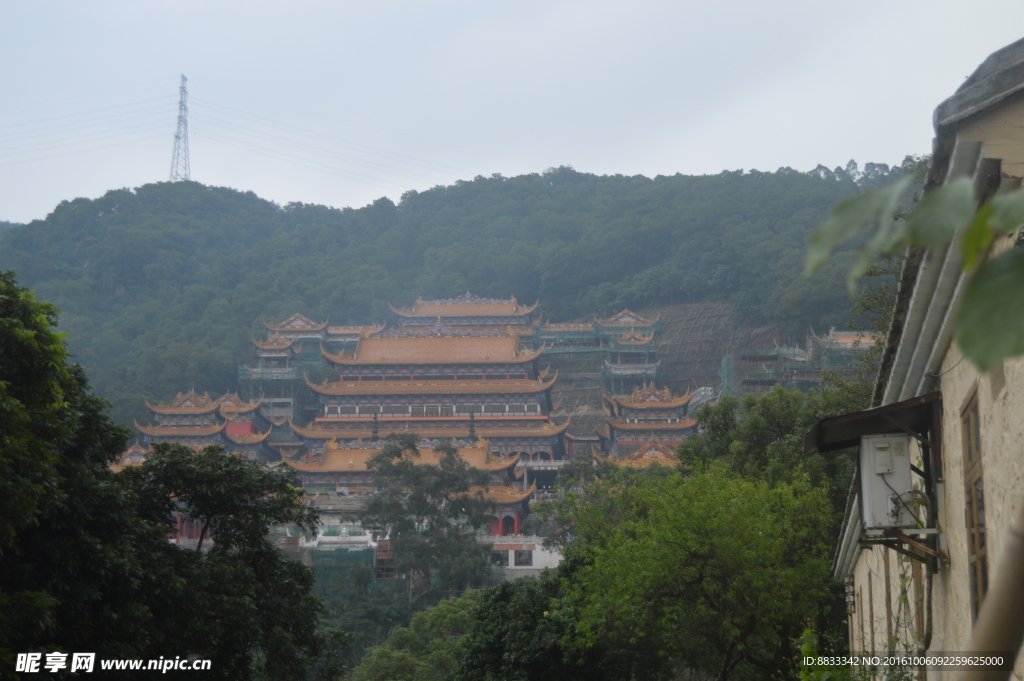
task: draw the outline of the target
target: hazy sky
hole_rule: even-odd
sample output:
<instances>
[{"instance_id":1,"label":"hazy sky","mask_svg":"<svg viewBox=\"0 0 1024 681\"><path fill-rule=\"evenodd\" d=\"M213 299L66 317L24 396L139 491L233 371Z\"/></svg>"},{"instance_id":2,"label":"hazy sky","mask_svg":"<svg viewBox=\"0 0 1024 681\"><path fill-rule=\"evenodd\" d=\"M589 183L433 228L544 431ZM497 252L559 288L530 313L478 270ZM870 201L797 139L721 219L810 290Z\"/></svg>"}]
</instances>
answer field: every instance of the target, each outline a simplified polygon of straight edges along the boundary
<instances>
[{"instance_id":1,"label":"hazy sky","mask_svg":"<svg viewBox=\"0 0 1024 681\"><path fill-rule=\"evenodd\" d=\"M562 165L597 174L705 174L722 170L833 167L851 160L897 163L907 154L930 151L931 113L990 52L1024 36L1024 3L1005 1L763 2L438 1L398 2L264 2L154 1L28 2L0 1L0 220L23 221L44 217L60 201L169 178L180 74L188 76L192 180L250 190L283 204L290 200L356 207L385 194L397 200L403 192L493 173L516 175Z\"/></svg>"}]
</instances>

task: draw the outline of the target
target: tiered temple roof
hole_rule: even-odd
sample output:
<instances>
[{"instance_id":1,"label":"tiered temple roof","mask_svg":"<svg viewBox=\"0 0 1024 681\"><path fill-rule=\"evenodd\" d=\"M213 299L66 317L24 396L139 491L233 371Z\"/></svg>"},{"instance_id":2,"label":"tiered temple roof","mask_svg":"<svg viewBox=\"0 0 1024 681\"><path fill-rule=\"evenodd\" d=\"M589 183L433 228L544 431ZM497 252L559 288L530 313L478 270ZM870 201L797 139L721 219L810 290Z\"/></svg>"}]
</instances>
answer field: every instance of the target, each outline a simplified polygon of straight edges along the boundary
<instances>
[{"instance_id":1,"label":"tiered temple roof","mask_svg":"<svg viewBox=\"0 0 1024 681\"><path fill-rule=\"evenodd\" d=\"M260 350L269 351L278 351L282 352L291 349L295 344L295 340L279 334L268 335L267 340L261 341L254 339L252 341L253 345ZM301 349L301 344L298 345Z\"/></svg>"},{"instance_id":2,"label":"tiered temple roof","mask_svg":"<svg viewBox=\"0 0 1024 681\"><path fill-rule=\"evenodd\" d=\"M419 297L411 308L397 308L389 304L391 311L401 319L433 318L442 317L446 318L467 317L527 317L537 308L537 303L531 306L520 306L514 297L507 299L491 299L478 297L468 292L460 296L450 299L425 301Z\"/></svg>"},{"instance_id":3,"label":"tiered temple roof","mask_svg":"<svg viewBox=\"0 0 1024 681\"><path fill-rule=\"evenodd\" d=\"M198 426L174 426L170 425L142 426L136 421L134 423L136 429L145 436L163 438L161 437L179 438L186 437L190 438L195 437L212 437L218 435L225 429L227 422L222 422L214 425ZM209 444L216 444L214 441Z\"/></svg>"},{"instance_id":4,"label":"tiered temple roof","mask_svg":"<svg viewBox=\"0 0 1024 681\"><path fill-rule=\"evenodd\" d=\"M145 403L159 421L158 425L142 425L135 421L135 427L147 444L163 442L179 443L194 447L223 445L231 452L259 458L276 458L273 451L260 447L267 441L273 430L273 424L262 417L259 410L263 399L248 403L233 392L212 400L208 394L199 395L192 389L188 394L179 393L169 405Z\"/></svg>"},{"instance_id":5,"label":"tiered temple roof","mask_svg":"<svg viewBox=\"0 0 1024 681\"><path fill-rule=\"evenodd\" d=\"M674 396L669 388L659 389L653 386L634 389L631 396L627 397L612 395L605 395L605 399L612 405L613 414L620 415L623 409L646 409L651 410L682 409L688 405L693 394L689 391L683 396Z\"/></svg>"},{"instance_id":6,"label":"tiered temple roof","mask_svg":"<svg viewBox=\"0 0 1024 681\"><path fill-rule=\"evenodd\" d=\"M623 310L609 318L602 320L598 320L595 316L595 322L598 326L607 327L613 326L633 328L638 327L648 327L657 323L660 319L660 315L652 319L648 319L627 309Z\"/></svg>"},{"instance_id":7,"label":"tiered temple roof","mask_svg":"<svg viewBox=\"0 0 1024 681\"><path fill-rule=\"evenodd\" d=\"M657 441L651 441L628 456L622 457L606 457L596 454L594 455L596 460L604 462L610 462L622 467L627 467L639 469L644 469L654 465L659 465L671 467L677 464L678 460L673 449Z\"/></svg>"},{"instance_id":8,"label":"tiered temple roof","mask_svg":"<svg viewBox=\"0 0 1024 681\"><path fill-rule=\"evenodd\" d=\"M158 404L154 405L145 400L146 407L155 414L168 415L187 415L210 414L217 410L219 404L217 400L212 400L207 392L200 396L193 388L189 393L178 393L173 401L169 405Z\"/></svg>"},{"instance_id":9,"label":"tiered temple roof","mask_svg":"<svg viewBox=\"0 0 1024 681\"><path fill-rule=\"evenodd\" d=\"M365 365L395 365L426 364L443 365L522 364L531 362L542 354L542 349L535 352L520 352L518 337L514 330L498 333L471 334L447 329L441 332L424 335L418 332L391 334L387 335L363 333L354 354L332 354L322 350L324 356L333 366Z\"/></svg>"},{"instance_id":10,"label":"tiered temple roof","mask_svg":"<svg viewBox=\"0 0 1024 681\"><path fill-rule=\"evenodd\" d=\"M327 326L329 322L317 323L301 314L297 313L285 320L277 324L271 324L264 321L263 324L269 331L281 333L312 332L316 332L324 330Z\"/></svg>"},{"instance_id":11,"label":"tiered temple roof","mask_svg":"<svg viewBox=\"0 0 1024 681\"><path fill-rule=\"evenodd\" d=\"M598 428L597 433L612 448L620 444L634 446L648 440L660 442L673 447L697 429L697 420L687 417L688 406L692 398L691 391L681 396L674 396L669 388L659 389L653 386L637 387L629 397L605 394L604 399L607 416L605 428Z\"/></svg>"},{"instance_id":12,"label":"tiered temple roof","mask_svg":"<svg viewBox=\"0 0 1024 681\"><path fill-rule=\"evenodd\" d=\"M111 470L118 472L129 467L141 466L151 451L149 448L142 447L137 441L123 453L117 462L110 465Z\"/></svg>"},{"instance_id":13,"label":"tiered temple roof","mask_svg":"<svg viewBox=\"0 0 1024 681\"><path fill-rule=\"evenodd\" d=\"M367 461L380 450L380 443L359 443L339 444L333 440L326 443L322 454L296 458L284 458L285 463L296 470L307 473L331 473L340 472L363 473L370 472ZM457 449L459 456L472 468L492 473L500 473L514 469L518 461L518 457L501 460L491 456L489 444L486 440L481 440L470 447L461 447ZM419 456L415 459L418 464L438 465L440 461L440 454L432 449L424 447L419 449Z\"/></svg>"}]
</instances>

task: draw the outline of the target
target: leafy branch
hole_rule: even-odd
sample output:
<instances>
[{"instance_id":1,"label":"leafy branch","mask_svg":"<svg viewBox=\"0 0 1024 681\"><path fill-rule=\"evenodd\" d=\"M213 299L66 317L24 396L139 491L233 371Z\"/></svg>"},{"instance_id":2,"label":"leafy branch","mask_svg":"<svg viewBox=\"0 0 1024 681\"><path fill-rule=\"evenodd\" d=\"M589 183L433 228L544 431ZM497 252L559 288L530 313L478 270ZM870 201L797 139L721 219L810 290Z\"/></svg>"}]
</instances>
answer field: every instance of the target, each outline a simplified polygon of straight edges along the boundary
<instances>
[{"instance_id":1,"label":"leafy branch","mask_svg":"<svg viewBox=\"0 0 1024 681\"><path fill-rule=\"evenodd\" d=\"M1024 222L1024 191L1000 193L979 207L976 200L972 180L964 176L928 193L905 219L895 218L896 208L909 183L908 178L881 189L869 190L838 203L830 217L812 231L805 264L805 278L821 269L840 245L864 233L865 239L846 278L851 292L877 259L897 253L909 246L935 249L958 238L963 271L973 273L966 287L956 322L955 337L963 353L982 371L987 371L1007 357L1024 354L1024 251L1013 249L988 259L990 249L998 237L1009 234Z\"/></svg>"}]
</instances>

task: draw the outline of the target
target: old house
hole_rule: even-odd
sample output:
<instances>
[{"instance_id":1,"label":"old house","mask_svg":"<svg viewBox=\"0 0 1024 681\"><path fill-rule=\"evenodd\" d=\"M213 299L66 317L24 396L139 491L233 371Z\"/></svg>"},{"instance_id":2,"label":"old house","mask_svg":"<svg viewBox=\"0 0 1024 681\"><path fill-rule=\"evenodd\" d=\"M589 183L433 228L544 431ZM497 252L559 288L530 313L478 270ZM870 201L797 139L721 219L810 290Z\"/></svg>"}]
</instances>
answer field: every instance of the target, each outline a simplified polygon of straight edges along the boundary
<instances>
[{"instance_id":1,"label":"old house","mask_svg":"<svg viewBox=\"0 0 1024 681\"><path fill-rule=\"evenodd\" d=\"M875 387L872 410L824 420L808 433L808 445L826 451L860 445L860 471L854 483L835 556L834 575L846 581L850 650L872 652L969 651L974 624L990 586L993 568L1005 554L1009 526L1024 501L1024 357L1011 358L984 375L963 357L953 337L953 325L969 274L963 271L960 245L961 231L951 244L933 249L909 249L901 276L895 309ZM933 115L936 135L926 191L964 176L972 179L980 205L999 192L1019 190L1024 172L1024 43L1024 39L993 53ZM998 238L989 257L1020 246L1019 232ZM934 678L954 673L922 668L921 674Z\"/></svg>"}]
</instances>

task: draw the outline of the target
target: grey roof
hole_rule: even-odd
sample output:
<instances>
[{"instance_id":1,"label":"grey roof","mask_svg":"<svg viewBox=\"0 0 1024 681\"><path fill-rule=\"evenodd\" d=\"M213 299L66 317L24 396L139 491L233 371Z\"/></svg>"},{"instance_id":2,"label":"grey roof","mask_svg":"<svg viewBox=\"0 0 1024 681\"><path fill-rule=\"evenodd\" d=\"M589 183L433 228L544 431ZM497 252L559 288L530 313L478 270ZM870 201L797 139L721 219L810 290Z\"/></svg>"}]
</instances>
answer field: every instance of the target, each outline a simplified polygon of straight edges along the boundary
<instances>
[{"instance_id":1,"label":"grey roof","mask_svg":"<svg viewBox=\"0 0 1024 681\"><path fill-rule=\"evenodd\" d=\"M936 131L960 121L1024 90L1024 39L1021 39L991 54L958 89L955 94L940 104L934 112L933 121Z\"/></svg>"}]
</instances>

